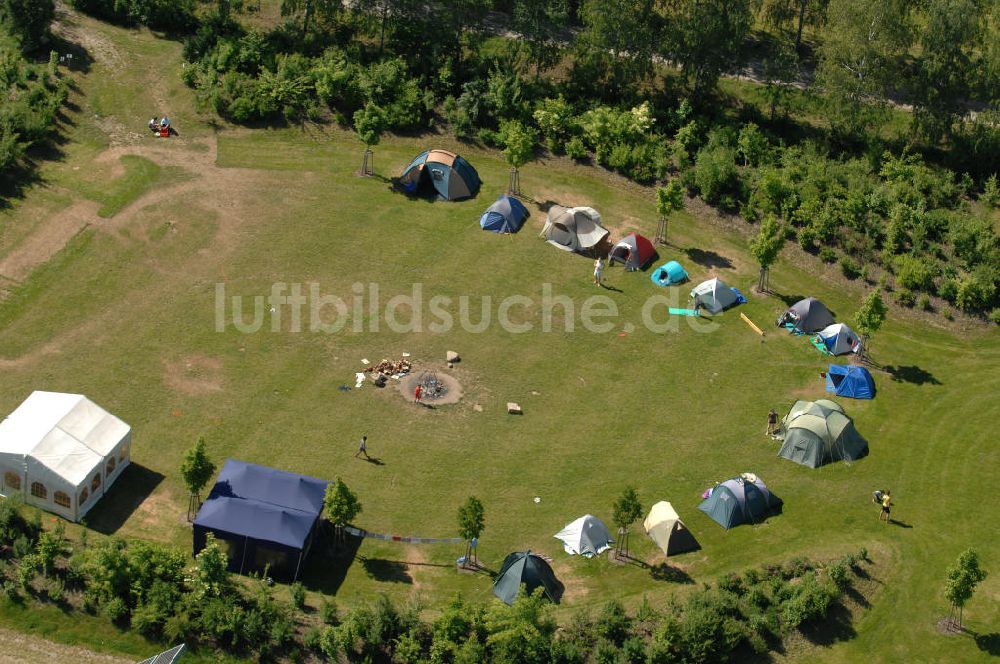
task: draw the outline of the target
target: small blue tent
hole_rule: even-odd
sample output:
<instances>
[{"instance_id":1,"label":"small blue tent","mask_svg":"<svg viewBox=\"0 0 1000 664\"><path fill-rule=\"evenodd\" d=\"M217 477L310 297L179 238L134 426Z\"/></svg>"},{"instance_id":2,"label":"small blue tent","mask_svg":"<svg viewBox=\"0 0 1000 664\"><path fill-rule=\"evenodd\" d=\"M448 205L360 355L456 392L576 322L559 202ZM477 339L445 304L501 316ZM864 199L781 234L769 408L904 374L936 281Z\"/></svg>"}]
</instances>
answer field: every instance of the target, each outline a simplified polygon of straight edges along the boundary
<instances>
[{"instance_id":1,"label":"small blue tent","mask_svg":"<svg viewBox=\"0 0 1000 664\"><path fill-rule=\"evenodd\" d=\"M242 573L267 569L275 579L293 581L299 576L323 508L327 481L236 460L230 459L225 463L211 492L199 511L193 525L193 547L195 555L205 547L208 533L212 533L227 553L230 571Z\"/></svg>"},{"instance_id":2,"label":"small blue tent","mask_svg":"<svg viewBox=\"0 0 1000 664\"><path fill-rule=\"evenodd\" d=\"M826 391L834 393L838 396L860 399L872 399L875 394L875 386L872 376L866 368L852 365L830 365L827 373L826 384Z\"/></svg>"},{"instance_id":3,"label":"small blue tent","mask_svg":"<svg viewBox=\"0 0 1000 664\"><path fill-rule=\"evenodd\" d=\"M480 223L482 229L498 233L515 233L520 229L528 215L528 211L519 200L503 193L481 216Z\"/></svg>"},{"instance_id":4,"label":"small blue tent","mask_svg":"<svg viewBox=\"0 0 1000 664\"><path fill-rule=\"evenodd\" d=\"M687 280L689 278L687 273L681 265L676 261L669 261L669 262L655 269L651 275L651 279L653 283L659 286L667 286L677 284Z\"/></svg>"},{"instance_id":5,"label":"small blue tent","mask_svg":"<svg viewBox=\"0 0 1000 664\"><path fill-rule=\"evenodd\" d=\"M460 156L444 150L428 150L415 157L399 178L400 183L406 193L415 193L420 189L432 185L440 197L445 200L457 200L475 196L480 187L481 182L477 172L467 161Z\"/></svg>"}]
</instances>

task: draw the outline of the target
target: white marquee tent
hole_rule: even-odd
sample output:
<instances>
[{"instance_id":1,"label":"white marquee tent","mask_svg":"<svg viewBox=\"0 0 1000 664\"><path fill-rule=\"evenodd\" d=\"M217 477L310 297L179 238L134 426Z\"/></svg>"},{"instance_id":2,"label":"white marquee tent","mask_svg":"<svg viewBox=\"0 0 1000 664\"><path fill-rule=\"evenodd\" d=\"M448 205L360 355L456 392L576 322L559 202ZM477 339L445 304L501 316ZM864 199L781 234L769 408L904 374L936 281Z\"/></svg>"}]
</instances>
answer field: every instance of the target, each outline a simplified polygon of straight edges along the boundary
<instances>
[{"instance_id":1,"label":"white marquee tent","mask_svg":"<svg viewBox=\"0 0 1000 664\"><path fill-rule=\"evenodd\" d=\"M39 391L35 391L0 424L0 496L21 495L26 502L74 521L79 521L108 489L130 461L131 427L82 395Z\"/></svg>"}]
</instances>

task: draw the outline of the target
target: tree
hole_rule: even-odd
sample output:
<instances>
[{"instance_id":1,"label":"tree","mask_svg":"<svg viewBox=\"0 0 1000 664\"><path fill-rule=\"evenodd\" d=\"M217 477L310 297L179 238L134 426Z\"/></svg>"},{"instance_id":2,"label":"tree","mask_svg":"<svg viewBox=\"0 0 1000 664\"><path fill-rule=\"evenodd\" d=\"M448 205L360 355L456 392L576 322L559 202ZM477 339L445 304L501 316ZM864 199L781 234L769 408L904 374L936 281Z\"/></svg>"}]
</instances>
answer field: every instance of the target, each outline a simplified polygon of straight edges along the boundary
<instances>
[{"instance_id":1,"label":"tree","mask_svg":"<svg viewBox=\"0 0 1000 664\"><path fill-rule=\"evenodd\" d=\"M656 0L584 0L579 11L584 27L577 40L593 55L609 61L612 75L610 95L621 95L642 85L653 74L653 57L656 45L662 35L662 18L655 10L657 4Z\"/></svg>"},{"instance_id":2,"label":"tree","mask_svg":"<svg viewBox=\"0 0 1000 664\"><path fill-rule=\"evenodd\" d=\"M204 548L195 557L195 563L193 572L188 579L189 584L196 598L201 599L222 596L230 586L227 557L213 534L208 532Z\"/></svg>"},{"instance_id":3,"label":"tree","mask_svg":"<svg viewBox=\"0 0 1000 664\"><path fill-rule=\"evenodd\" d=\"M535 65L536 77L540 76L541 70L549 66L556 60L558 52L557 36L565 26L568 16L568 8L566 0L513 0L513 27L527 43Z\"/></svg>"},{"instance_id":4,"label":"tree","mask_svg":"<svg viewBox=\"0 0 1000 664\"><path fill-rule=\"evenodd\" d=\"M682 210L684 206L684 188L678 177L667 181L666 187L658 187L656 193L656 207L659 218L658 230L654 241L660 244L666 244L668 229L669 217L673 212Z\"/></svg>"},{"instance_id":5,"label":"tree","mask_svg":"<svg viewBox=\"0 0 1000 664\"><path fill-rule=\"evenodd\" d=\"M327 485L324 501L324 514L329 521L334 524L337 541L341 541L343 537L343 527L354 520L362 510L362 506L356 495L350 490L339 476L336 481Z\"/></svg>"},{"instance_id":6,"label":"tree","mask_svg":"<svg viewBox=\"0 0 1000 664\"><path fill-rule=\"evenodd\" d=\"M951 604L949 619L954 625L954 611L958 609L957 629L962 630L963 609L965 605L973 595L977 586L987 577L987 572L980 567L978 556L975 550L970 548L964 551L954 565L948 569L945 587L945 596Z\"/></svg>"},{"instance_id":7,"label":"tree","mask_svg":"<svg viewBox=\"0 0 1000 664\"><path fill-rule=\"evenodd\" d=\"M773 214L769 214L762 221L758 232L750 242L750 251L760 266L757 290L762 293L768 292L768 270L777 258L785 243L785 229Z\"/></svg>"},{"instance_id":8,"label":"tree","mask_svg":"<svg viewBox=\"0 0 1000 664\"><path fill-rule=\"evenodd\" d=\"M538 140L537 132L533 129L516 120L501 121L499 134L500 140L504 147L503 151L506 159L511 168L508 193L514 195L520 195L519 178L519 168L533 158L534 150Z\"/></svg>"},{"instance_id":9,"label":"tree","mask_svg":"<svg viewBox=\"0 0 1000 664\"><path fill-rule=\"evenodd\" d=\"M764 159L768 149L769 143L767 138L755 123L750 123L742 127L738 135L737 144L737 152L742 157L744 166L759 166Z\"/></svg>"},{"instance_id":10,"label":"tree","mask_svg":"<svg viewBox=\"0 0 1000 664\"><path fill-rule=\"evenodd\" d=\"M11 33L20 43L21 49L25 52L30 52L36 49L46 41L49 33L50 25L55 16L55 0L0 0L0 22L6 25Z\"/></svg>"},{"instance_id":11,"label":"tree","mask_svg":"<svg viewBox=\"0 0 1000 664\"><path fill-rule=\"evenodd\" d=\"M819 26L825 22L827 6L830 0L762 0L760 14L765 23L777 28L783 28L794 22L795 26L795 34L794 47L796 52L800 51L804 25Z\"/></svg>"},{"instance_id":12,"label":"tree","mask_svg":"<svg viewBox=\"0 0 1000 664\"><path fill-rule=\"evenodd\" d=\"M855 327L862 336L862 344L860 354L860 360L865 361L869 358L868 347L870 338L880 329L886 318L887 308L878 290L873 290L865 299L855 315L854 319Z\"/></svg>"},{"instance_id":13,"label":"tree","mask_svg":"<svg viewBox=\"0 0 1000 664\"><path fill-rule=\"evenodd\" d=\"M668 17L669 25L665 56L679 64L686 79L692 83L695 93L704 94L713 88L722 72L741 66L743 59L743 44L750 27L752 19L749 0L679 0L672 4L675 13Z\"/></svg>"},{"instance_id":14,"label":"tree","mask_svg":"<svg viewBox=\"0 0 1000 664\"><path fill-rule=\"evenodd\" d=\"M951 135L953 128L965 113L965 100L973 88L977 74L976 51L981 48L980 41L982 18L979 3L974 0L928 0L925 11L926 20L920 32L920 54L916 60L910 88L914 108L912 125L934 143Z\"/></svg>"},{"instance_id":15,"label":"tree","mask_svg":"<svg viewBox=\"0 0 1000 664\"><path fill-rule=\"evenodd\" d=\"M641 517L642 507L636 490L631 487L627 487L613 505L613 520L618 528L619 539L616 549L616 557L628 557L628 536L631 525Z\"/></svg>"},{"instance_id":16,"label":"tree","mask_svg":"<svg viewBox=\"0 0 1000 664\"><path fill-rule=\"evenodd\" d=\"M817 72L817 82L826 97L824 108L831 124L838 132L847 137L859 136L880 126L887 112L889 90L901 76L897 70L898 59L906 53L911 41L908 16L911 3L906 0L831 0L823 43L819 50L820 63Z\"/></svg>"},{"instance_id":17,"label":"tree","mask_svg":"<svg viewBox=\"0 0 1000 664\"><path fill-rule=\"evenodd\" d=\"M354 126L359 139L365 146L362 168L359 174L366 176L374 174L373 154L371 148L380 142L381 135L386 125L386 111L370 101L362 108L354 113Z\"/></svg>"},{"instance_id":18,"label":"tree","mask_svg":"<svg viewBox=\"0 0 1000 664\"><path fill-rule=\"evenodd\" d=\"M458 518L459 536L468 541L465 555L463 559L463 567L468 567L473 554L472 539L478 539L484 527L484 508L480 500L474 496L470 496L458 509Z\"/></svg>"},{"instance_id":19,"label":"tree","mask_svg":"<svg viewBox=\"0 0 1000 664\"><path fill-rule=\"evenodd\" d=\"M308 32L311 21L315 15L328 19L334 17L342 4L339 0L281 0L281 16L295 16L302 13L302 22L301 37L305 38Z\"/></svg>"},{"instance_id":20,"label":"tree","mask_svg":"<svg viewBox=\"0 0 1000 664\"><path fill-rule=\"evenodd\" d=\"M216 465L207 457L204 438L199 438L195 445L186 453L180 468L182 478L189 492L190 496L187 515L187 520L191 520L192 511L197 511L200 507L200 492L216 472Z\"/></svg>"}]
</instances>

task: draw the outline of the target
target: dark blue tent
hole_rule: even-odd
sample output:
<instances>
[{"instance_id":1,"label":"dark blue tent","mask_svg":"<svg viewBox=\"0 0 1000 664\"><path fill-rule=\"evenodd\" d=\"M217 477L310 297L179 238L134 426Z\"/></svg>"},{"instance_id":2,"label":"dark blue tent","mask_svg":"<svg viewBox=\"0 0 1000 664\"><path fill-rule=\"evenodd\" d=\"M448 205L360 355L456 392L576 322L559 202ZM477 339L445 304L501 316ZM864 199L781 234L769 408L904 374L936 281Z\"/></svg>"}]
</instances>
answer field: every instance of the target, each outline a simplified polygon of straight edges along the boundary
<instances>
[{"instance_id":1,"label":"dark blue tent","mask_svg":"<svg viewBox=\"0 0 1000 664\"><path fill-rule=\"evenodd\" d=\"M866 368L852 365L830 365L827 373L826 384L826 391L834 393L838 396L860 399L872 399L875 395L875 386L872 376Z\"/></svg>"},{"instance_id":2,"label":"dark blue tent","mask_svg":"<svg viewBox=\"0 0 1000 664\"><path fill-rule=\"evenodd\" d=\"M528 211L519 200L503 193L481 216L480 223L482 229L498 233L515 233L520 229L528 215Z\"/></svg>"},{"instance_id":3,"label":"dark blue tent","mask_svg":"<svg viewBox=\"0 0 1000 664\"><path fill-rule=\"evenodd\" d=\"M222 469L216 483L194 521L193 547L195 555L205 547L207 533L212 533L227 553L230 571L241 573L256 571L262 572L266 566L271 576L283 580L295 580L300 572L323 508L326 481L240 461L228 459Z\"/></svg>"}]
</instances>

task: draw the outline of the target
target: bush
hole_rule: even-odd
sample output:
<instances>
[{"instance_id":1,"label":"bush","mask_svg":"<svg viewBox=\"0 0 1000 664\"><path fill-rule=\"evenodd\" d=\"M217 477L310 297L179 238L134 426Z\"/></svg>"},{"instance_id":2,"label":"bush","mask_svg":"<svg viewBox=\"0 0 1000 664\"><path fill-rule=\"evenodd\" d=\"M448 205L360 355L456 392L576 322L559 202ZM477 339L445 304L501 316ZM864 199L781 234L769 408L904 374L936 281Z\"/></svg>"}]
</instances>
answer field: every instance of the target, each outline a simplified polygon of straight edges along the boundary
<instances>
[{"instance_id":1,"label":"bush","mask_svg":"<svg viewBox=\"0 0 1000 664\"><path fill-rule=\"evenodd\" d=\"M858 278L861 274L861 266L859 266L857 262L850 257L845 255L840 260L840 266L842 274L847 278L851 280Z\"/></svg>"},{"instance_id":2,"label":"bush","mask_svg":"<svg viewBox=\"0 0 1000 664\"><path fill-rule=\"evenodd\" d=\"M848 586L849 580L849 573L848 566L844 561L840 561L828 567L828 574L831 580L839 590L843 590Z\"/></svg>"},{"instance_id":3,"label":"bush","mask_svg":"<svg viewBox=\"0 0 1000 664\"><path fill-rule=\"evenodd\" d=\"M833 249L829 247L822 247L819 252L819 257L824 263L831 264L837 262L837 252Z\"/></svg>"},{"instance_id":4,"label":"bush","mask_svg":"<svg viewBox=\"0 0 1000 664\"><path fill-rule=\"evenodd\" d=\"M589 157L589 153L581 137L575 136L566 143L565 148L566 154L573 159L578 160L583 160Z\"/></svg>"},{"instance_id":5,"label":"bush","mask_svg":"<svg viewBox=\"0 0 1000 664\"><path fill-rule=\"evenodd\" d=\"M324 597L321 603L319 612L322 623L329 625L335 625L338 621L338 609L335 602Z\"/></svg>"},{"instance_id":6,"label":"bush","mask_svg":"<svg viewBox=\"0 0 1000 664\"><path fill-rule=\"evenodd\" d=\"M907 288L903 287L898 289L895 294L895 300L901 305L907 307L913 307L916 302L916 298L913 292Z\"/></svg>"},{"instance_id":7,"label":"bush","mask_svg":"<svg viewBox=\"0 0 1000 664\"><path fill-rule=\"evenodd\" d=\"M930 291L933 287L934 273L927 261L912 255L897 256L894 260L894 269L897 281L901 287L912 290Z\"/></svg>"},{"instance_id":8,"label":"bush","mask_svg":"<svg viewBox=\"0 0 1000 664\"><path fill-rule=\"evenodd\" d=\"M695 160L694 175L695 185L708 203L718 203L725 198L730 197L737 192L740 183L737 169L735 163L735 153L732 148L720 145L716 147L706 147L699 151Z\"/></svg>"},{"instance_id":9,"label":"bush","mask_svg":"<svg viewBox=\"0 0 1000 664\"><path fill-rule=\"evenodd\" d=\"M927 311L928 312L933 310L933 306L930 297L926 294L921 294L918 303L919 308L923 311Z\"/></svg>"},{"instance_id":10,"label":"bush","mask_svg":"<svg viewBox=\"0 0 1000 664\"><path fill-rule=\"evenodd\" d=\"M982 199L988 206L996 208L1000 204L1000 186L998 186L998 179L997 174L993 174L985 181Z\"/></svg>"},{"instance_id":11,"label":"bush","mask_svg":"<svg viewBox=\"0 0 1000 664\"><path fill-rule=\"evenodd\" d=\"M989 315L989 320L995 324L1000 325L1000 307L992 309Z\"/></svg>"},{"instance_id":12,"label":"bush","mask_svg":"<svg viewBox=\"0 0 1000 664\"><path fill-rule=\"evenodd\" d=\"M295 608L301 610L305 608L306 592L304 586L299 582L294 582L289 588L290 596L292 604Z\"/></svg>"}]
</instances>

